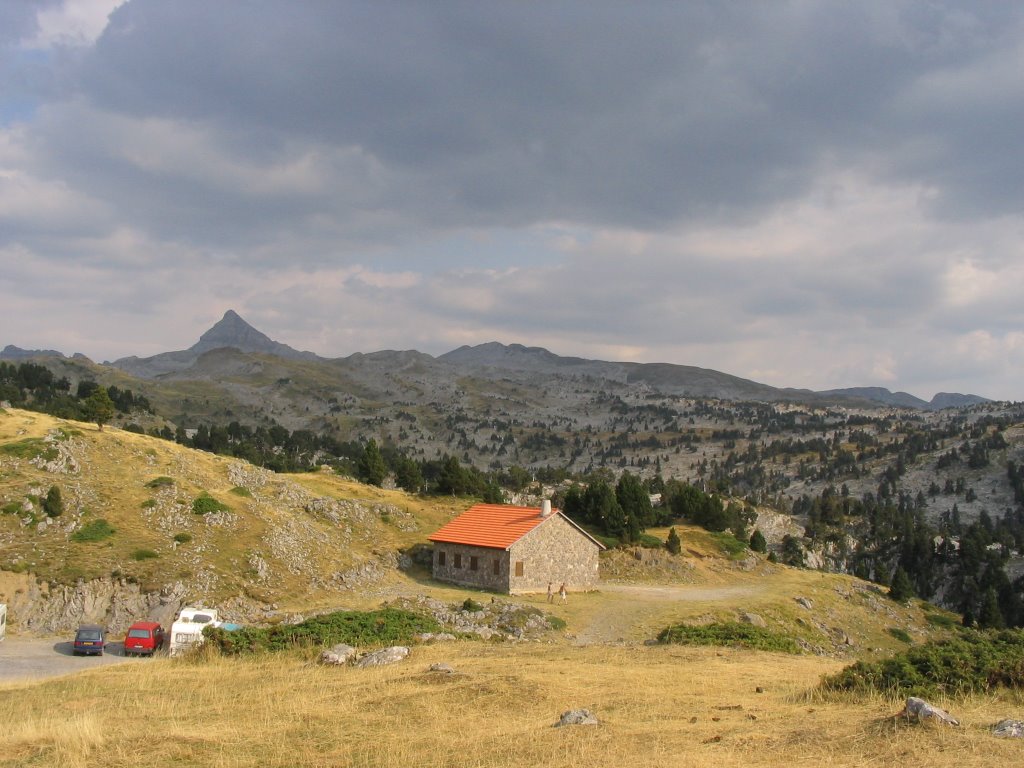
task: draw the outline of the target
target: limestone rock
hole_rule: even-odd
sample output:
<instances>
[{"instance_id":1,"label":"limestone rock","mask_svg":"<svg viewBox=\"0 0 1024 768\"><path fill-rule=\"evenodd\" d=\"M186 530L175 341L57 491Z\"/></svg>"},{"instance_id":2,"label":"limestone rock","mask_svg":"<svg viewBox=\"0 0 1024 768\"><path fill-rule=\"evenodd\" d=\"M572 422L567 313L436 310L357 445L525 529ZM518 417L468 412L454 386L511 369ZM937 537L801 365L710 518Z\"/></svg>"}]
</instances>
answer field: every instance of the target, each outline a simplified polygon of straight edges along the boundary
<instances>
[{"instance_id":1,"label":"limestone rock","mask_svg":"<svg viewBox=\"0 0 1024 768\"><path fill-rule=\"evenodd\" d=\"M759 615L759 614L747 612L742 612L739 616L740 623L743 623L758 627L766 627L767 623L764 618Z\"/></svg>"},{"instance_id":2,"label":"limestone rock","mask_svg":"<svg viewBox=\"0 0 1024 768\"><path fill-rule=\"evenodd\" d=\"M992 731L993 735L1008 738L1024 738L1024 721L1009 719L1004 719L995 725Z\"/></svg>"},{"instance_id":3,"label":"limestone rock","mask_svg":"<svg viewBox=\"0 0 1024 768\"><path fill-rule=\"evenodd\" d=\"M902 715L910 719L914 719L920 721L933 720L955 726L960 725L959 721L952 717L945 711L930 704L922 699L915 697L909 697L906 702L905 708L898 716Z\"/></svg>"},{"instance_id":4,"label":"limestone rock","mask_svg":"<svg viewBox=\"0 0 1024 768\"><path fill-rule=\"evenodd\" d=\"M363 668L393 664L404 659L409 655L410 651L408 647L400 646L394 646L370 653L362 657L355 662L356 667Z\"/></svg>"},{"instance_id":5,"label":"limestone rock","mask_svg":"<svg viewBox=\"0 0 1024 768\"><path fill-rule=\"evenodd\" d=\"M357 652L355 648L346 644L338 644L322 652L319 658L319 664L341 666L346 664L355 656Z\"/></svg>"},{"instance_id":6,"label":"limestone rock","mask_svg":"<svg viewBox=\"0 0 1024 768\"><path fill-rule=\"evenodd\" d=\"M455 674L455 669L450 665L446 663L435 663L430 665L428 672L439 673L449 675Z\"/></svg>"},{"instance_id":7,"label":"limestone rock","mask_svg":"<svg viewBox=\"0 0 1024 768\"><path fill-rule=\"evenodd\" d=\"M803 607L809 610L813 610L813 602L809 598L803 597L794 598L797 603Z\"/></svg>"},{"instance_id":8,"label":"limestone rock","mask_svg":"<svg viewBox=\"0 0 1024 768\"><path fill-rule=\"evenodd\" d=\"M598 725L599 721L595 715L588 709L574 709L565 712L561 715L559 721L552 726L555 727L561 727L571 725Z\"/></svg>"}]
</instances>

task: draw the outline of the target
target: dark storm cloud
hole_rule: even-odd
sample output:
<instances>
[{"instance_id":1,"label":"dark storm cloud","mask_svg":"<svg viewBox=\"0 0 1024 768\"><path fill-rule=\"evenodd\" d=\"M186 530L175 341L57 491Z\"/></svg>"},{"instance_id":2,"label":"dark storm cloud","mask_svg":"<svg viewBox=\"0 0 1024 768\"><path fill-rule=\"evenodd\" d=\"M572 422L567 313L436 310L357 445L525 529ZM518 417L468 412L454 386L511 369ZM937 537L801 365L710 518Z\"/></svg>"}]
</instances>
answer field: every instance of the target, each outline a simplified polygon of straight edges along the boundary
<instances>
[{"instance_id":1,"label":"dark storm cloud","mask_svg":"<svg viewBox=\"0 0 1024 768\"><path fill-rule=\"evenodd\" d=\"M401 209L405 217L442 226L517 225L550 218L646 228L693 218L743 216L804 192L823 157L852 162L865 152L879 157L880 173L901 173L935 183L951 198L978 193L993 160L1012 146L1014 122L986 130L986 150L966 152L965 139L987 122L990 106L1009 119L1024 101L984 104L978 114L948 120L957 102L947 99L941 72L968 72L997 46L1019 44L1020 18L1011 5L973 6L968 10L917 4L687 4L558 3L546 4L266 2L242 3L132 1L117 10L82 75L80 91L103 109L142 118L157 117L211 125L222 144L268 166L288 158L300 141L316 146L359 147L394 176L393 183L362 205ZM265 210L250 200L217 198L226 227ZM922 132L935 143L915 161L889 157ZM919 116L908 114L901 100L911 95L926 102ZM993 178L993 193L1021 195L1007 188L1008 171ZM181 212L205 227L199 205ZM340 175L321 194L347 188ZM930 87L920 82L923 74L937 72Z\"/></svg>"}]
</instances>

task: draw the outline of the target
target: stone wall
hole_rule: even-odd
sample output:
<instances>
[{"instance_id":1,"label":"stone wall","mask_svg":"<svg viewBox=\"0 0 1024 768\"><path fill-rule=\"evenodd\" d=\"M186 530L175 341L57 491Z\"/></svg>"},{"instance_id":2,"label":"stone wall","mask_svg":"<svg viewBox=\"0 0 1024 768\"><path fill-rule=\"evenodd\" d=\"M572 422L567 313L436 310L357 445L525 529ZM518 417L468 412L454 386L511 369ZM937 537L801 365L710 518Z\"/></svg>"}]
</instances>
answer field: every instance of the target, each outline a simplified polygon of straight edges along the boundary
<instances>
[{"instance_id":1,"label":"stone wall","mask_svg":"<svg viewBox=\"0 0 1024 768\"><path fill-rule=\"evenodd\" d=\"M555 514L511 546L509 550L509 564L511 571L509 590L510 594L537 592L545 592L550 581L556 591L563 582L569 591L587 591L596 588L599 575L599 546L559 514ZM523 576L515 576L516 562L523 562Z\"/></svg>"},{"instance_id":2,"label":"stone wall","mask_svg":"<svg viewBox=\"0 0 1024 768\"><path fill-rule=\"evenodd\" d=\"M432 574L433 578L465 586L477 587L502 592L509 592L509 552L499 549L438 542L434 542ZM477 557L477 570L471 570L472 557ZM498 562L498 573L494 572L494 562ZM445 563L440 565L440 557L443 552ZM456 566L456 559L461 559L460 566Z\"/></svg>"}]
</instances>

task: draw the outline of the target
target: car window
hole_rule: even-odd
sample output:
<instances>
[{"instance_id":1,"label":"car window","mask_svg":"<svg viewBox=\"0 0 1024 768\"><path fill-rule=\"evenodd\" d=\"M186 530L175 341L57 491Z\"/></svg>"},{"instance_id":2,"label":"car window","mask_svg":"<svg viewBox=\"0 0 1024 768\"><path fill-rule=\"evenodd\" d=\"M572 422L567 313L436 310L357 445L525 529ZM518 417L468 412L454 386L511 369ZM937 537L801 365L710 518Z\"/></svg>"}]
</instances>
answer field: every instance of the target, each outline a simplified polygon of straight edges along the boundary
<instances>
[{"instance_id":1,"label":"car window","mask_svg":"<svg viewBox=\"0 0 1024 768\"><path fill-rule=\"evenodd\" d=\"M145 629L137 629L130 629L128 636L132 638L149 638L150 634L149 630Z\"/></svg>"},{"instance_id":2,"label":"car window","mask_svg":"<svg viewBox=\"0 0 1024 768\"><path fill-rule=\"evenodd\" d=\"M94 630L82 630L77 633L77 637L79 640L94 641L99 641L102 637L101 632Z\"/></svg>"}]
</instances>

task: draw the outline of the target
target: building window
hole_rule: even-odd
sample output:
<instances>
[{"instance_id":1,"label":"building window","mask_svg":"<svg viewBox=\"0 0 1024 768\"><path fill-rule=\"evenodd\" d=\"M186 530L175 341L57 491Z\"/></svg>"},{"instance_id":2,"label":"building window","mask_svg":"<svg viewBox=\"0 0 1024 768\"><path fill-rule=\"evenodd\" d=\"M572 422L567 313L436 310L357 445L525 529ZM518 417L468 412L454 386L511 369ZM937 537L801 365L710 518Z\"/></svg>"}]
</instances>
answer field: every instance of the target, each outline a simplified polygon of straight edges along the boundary
<instances>
[{"instance_id":1,"label":"building window","mask_svg":"<svg viewBox=\"0 0 1024 768\"><path fill-rule=\"evenodd\" d=\"M471 571L478 571L478 556L470 556L470 562L469 567Z\"/></svg>"},{"instance_id":2,"label":"building window","mask_svg":"<svg viewBox=\"0 0 1024 768\"><path fill-rule=\"evenodd\" d=\"M453 564L455 568L462 568L462 557L460 553L456 553L454 556L454 562Z\"/></svg>"},{"instance_id":3,"label":"building window","mask_svg":"<svg viewBox=\"0 0 1024 768\"><path fill-rule=\"evenodd\" d=\"M515 577L522 577L524 574L524 565L523 561L516 561L515 566Z\"/></svg>"},{"instance_id":4,"label":"building window","mask_svg":"<svg viewBox=\"0 0 1024 768\"><path fill-rule=\"evenodd\" d=\"M446 566L446 552L440 549L437 553L437 562L438 566Z\"/></svg>"},{"instance_id":5,"label":"building window","mask_svg":"<svg viewBox=\"0 0 1024 768\"><path fill-rule=\"evenodd\" d=\"M500 575L500 559L496 558L493 561L493 575Z\"/></svg>"}]
</instances>

